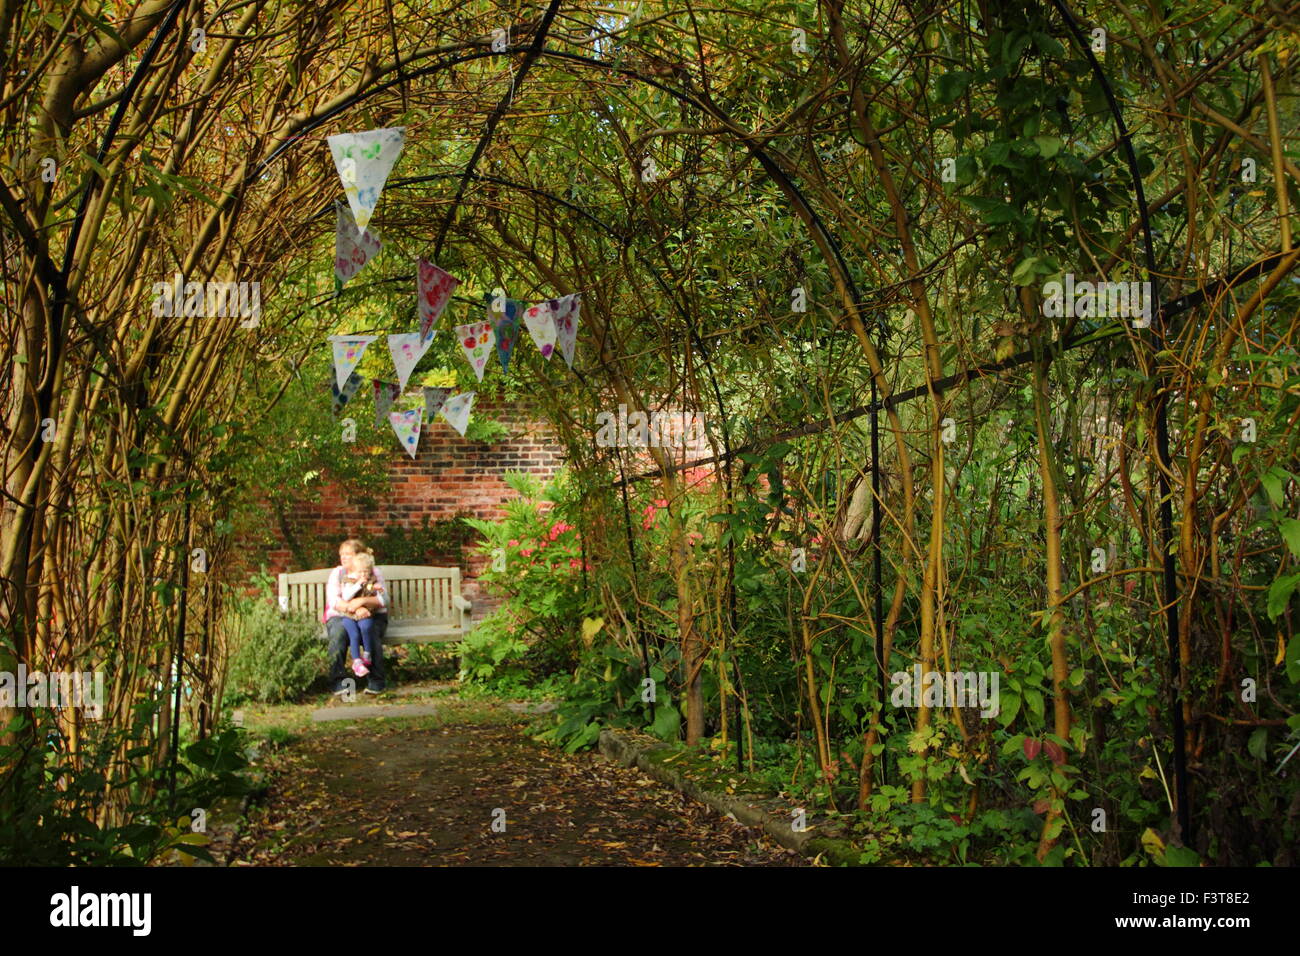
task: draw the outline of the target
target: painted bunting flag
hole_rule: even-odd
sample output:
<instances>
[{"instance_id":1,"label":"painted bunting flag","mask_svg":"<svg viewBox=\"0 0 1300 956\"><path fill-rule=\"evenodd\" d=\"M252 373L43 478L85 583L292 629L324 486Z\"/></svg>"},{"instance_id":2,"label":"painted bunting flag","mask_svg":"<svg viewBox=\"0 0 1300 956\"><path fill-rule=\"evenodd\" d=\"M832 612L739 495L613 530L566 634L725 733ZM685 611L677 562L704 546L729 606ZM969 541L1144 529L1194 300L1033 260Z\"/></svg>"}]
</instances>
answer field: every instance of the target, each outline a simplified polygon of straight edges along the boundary
<instances>
[{"instance_id":1,"label":"painted bunting flag","mask_svg":"<svg viewBox=\"0 0 1300 956\"><path fill-rule=\"evenodd\" d=\"M404 144L405 127L389 128L330 136L327 140L356 224L359 228L364 229L372 216L382 190Z\"/></svg>"},{"instance_id":2,"label":"painted bunting flag","mask_svg":"<svg viewBox=\"0 0 1300 956\"><path fill-rule=\"evenodd\" d=\"M418 407L403 411L389 411L388 418L404 450L414 459L417 455L423 409Z\"/></svg>"},{"instance_id":3,"label":"painted bunting flag","mask_svg":"<svg viewBox=\"0 0 1300 956\"><path fill-rule=\"evenodd\" d=\"M404 389L412 372L432 343L432 338L422 341L419 333L388 334L387 341L398 376L400 389Z\"/></svg>"},{"instance_id":4,"label":"painted bunting flag","mask_svg":"<svg viewBox=\"0 0 1300 956\"><path fill-rule=\"evenodd\" d=\"M332 344L337 386L342 389L364 354L367 346L378 337L374 335L333 335L328 338Z\"/></svg>"},{"instance_id":5,"label":"painted bunting flag","mask_svg":"<svg viewBox=\"0 0 1300 956\"><path fill-rule=\"evenodd\" d=\"M569 368L572 368L576 347L577 331L581 298L579 292L559 299L555 312L558 347Z\"/></svg>"},{"instance_id":6,"label":"painted bunting flag","mask_svg":"<svg viewBox=\"0 0 1300 956\"><path fill-rule=\"evenodd\" d=\"M474 392L456 394L447 399L440 410L442 416L462 437L465 435L470 413L475 397Z\"/></svg>"},{"instance_id":7,"label":"painted bunting flag","mask_svg":"<svg viewBox=\"0 0 1300 956\"><path fill-rule=\"evenodd\" d=\"M372 379L376 415L375 420L376 427L380 427L385 420L394 402L401 395L401 388L393 383L387 383Z\"/></svg>"},{"instance_id":8,"label":"painted bunting flag","mask_svg":"<svg viewBox=\"0 0 1300 956\"><path fill-rule=\"evenodd\" d=\"M505 300L505 312L492 312L490 303L489 310L493 321L497 354L504 372L508 372L509 360L518 335L521 313L525 304L514 300Z\"/></svg>"},{"instance_id":9,"label":"painted bunting flag","mask_svg":"<svg viewBox=\"0 0 1300 956\"><path fill-rule=\"evenodd\" d=\"M425 421L429 423L433 422L437 414L444 404L451 392L451 388L425 387L423 390L425 406Z\"/></svg>"},{"instance_id":10,"label":"painted bunting flag","mask_svg":"<svg viewBox=\"0 0 1300 956\"><path fill-rule=\"evenodd\" d=\"M378 236L363 229L358 228L347 206L342 203L336 203L336 250L335 269L336 279L341 283L345 283L355 276L366 263L380 251L382 243Z\"/></svg>"},{"instance_id":11,"label":"painted bunting flag","mask_svg":"<svg viewBox=\"0 0 1300 956\"><path fill-rule=\"evenodd\" d=\"M484 298L487 314L487 320L495 325L499 321L504 318L517 317L523 310L525 303L520 301L507 298L503 295L499 297L491 293L485 293Z\"/></svg>"},{"instance_id":12,"label":"painted bunting flag","mask_svg":"<svg viewBox=\"0 0 1300 956\"><path fill-rule=\"evenodd\" d=\"M336 417L361 386L364 380L359 374L353 372L341 386L338 382L331 383L333 398L333 413Z\"/></svg>"},{"instance_id":13,"label":"painted bunting flag","mask_svg":"<svg viewBox=\"0 0 1300 956\"><path fill-rule=\"evenodd\" d=\"M530 306L524 310L523 319L537 347L545 360L549 359L554 350L557 336L554 313L557 300L550 300Z\"/></svg>"},{"instance_id":14,"label":"painted bunting flag","mask_svg":"<svg viewBox=\"0 0 1300 956\"><path fill-rule=\"evenodd\" d=\"M422 338L431 338L434 327L460 281L437 266L420 257L417 264L417 297L419 310L420 332Z\"/></svg>"},{"instance_id":15,"label":"painted bunting flag","mask_svg":"<svg viewBox=\"0 0 1300 956\"><path fill-rule=\"evenodd\" d=\"M495 343L495 336L491 324L487 322L476 322L455 327L456 336L469 363L474 370L479 381L482 380L487 360Z\"/></svg>"}]
</instances>

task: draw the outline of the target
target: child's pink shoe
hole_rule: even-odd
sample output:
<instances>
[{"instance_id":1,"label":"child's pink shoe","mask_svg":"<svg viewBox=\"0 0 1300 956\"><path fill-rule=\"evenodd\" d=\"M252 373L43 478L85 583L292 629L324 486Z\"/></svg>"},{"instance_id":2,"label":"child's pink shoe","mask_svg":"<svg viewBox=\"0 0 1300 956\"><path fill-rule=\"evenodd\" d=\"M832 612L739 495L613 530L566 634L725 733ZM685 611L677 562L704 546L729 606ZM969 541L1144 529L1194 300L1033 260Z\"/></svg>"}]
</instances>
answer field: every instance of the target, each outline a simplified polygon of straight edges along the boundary
<instances>
[{"instance_id":1,"label":"child's pink shoe","mask_svg":"<svg viewBox=\"0 0 1300 956\"><path fill-rule=\"evenodd\" d=\"M369 670L364 662L359 658L353 660L353 670L355 675L359 677L365 677L369 672Z\"/></svg>"}]
</instances>

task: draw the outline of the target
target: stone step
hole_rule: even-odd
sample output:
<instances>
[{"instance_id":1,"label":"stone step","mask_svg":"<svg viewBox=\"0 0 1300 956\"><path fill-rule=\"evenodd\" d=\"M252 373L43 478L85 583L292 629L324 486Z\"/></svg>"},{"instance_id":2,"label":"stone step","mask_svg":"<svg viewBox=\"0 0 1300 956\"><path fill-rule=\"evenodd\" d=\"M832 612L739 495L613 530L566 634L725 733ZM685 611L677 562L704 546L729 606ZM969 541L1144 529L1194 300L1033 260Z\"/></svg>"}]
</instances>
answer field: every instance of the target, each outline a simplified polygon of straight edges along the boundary
<instances>
[{"instance_id":1,"label":"stone step","mask_svg":"<svg viewBox=\"0 0 1300 956\"><path fill-rule=\"evenodd\" d=\"M413 717L430 716L438 712L438 708L433 704L385 705L381 704L369 705L345 705L322 708L313 712L311 718L313 722L323 722L357 720L384 717Z\"/></svg>"}]
</instances>

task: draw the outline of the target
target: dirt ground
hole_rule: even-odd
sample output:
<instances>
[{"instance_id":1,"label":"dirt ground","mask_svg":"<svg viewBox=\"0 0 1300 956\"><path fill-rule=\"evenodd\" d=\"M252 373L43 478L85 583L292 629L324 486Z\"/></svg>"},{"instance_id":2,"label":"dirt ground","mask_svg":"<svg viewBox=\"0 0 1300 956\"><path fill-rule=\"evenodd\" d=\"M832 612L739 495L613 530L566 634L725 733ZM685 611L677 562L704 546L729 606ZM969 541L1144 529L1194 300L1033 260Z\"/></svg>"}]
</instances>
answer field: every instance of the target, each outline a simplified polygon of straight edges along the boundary
<instances>
[{"instance_id":1,"label":"dirt ground","mask_svg":"<svg viewBox=\"0 0 1300 956\"><path fill-rule=\"evenodd\" d=\"M807 861L776 843L760 830L748 828L657 784L634 769L621 767L594 753L568 754L530 740L523 723L420 725L372 720L321 725L320 733L290 742L263 762L271 772L270 792L253 810L230 854L230 865L315 866L804 866Z\"/></svg>"}]
</instances>

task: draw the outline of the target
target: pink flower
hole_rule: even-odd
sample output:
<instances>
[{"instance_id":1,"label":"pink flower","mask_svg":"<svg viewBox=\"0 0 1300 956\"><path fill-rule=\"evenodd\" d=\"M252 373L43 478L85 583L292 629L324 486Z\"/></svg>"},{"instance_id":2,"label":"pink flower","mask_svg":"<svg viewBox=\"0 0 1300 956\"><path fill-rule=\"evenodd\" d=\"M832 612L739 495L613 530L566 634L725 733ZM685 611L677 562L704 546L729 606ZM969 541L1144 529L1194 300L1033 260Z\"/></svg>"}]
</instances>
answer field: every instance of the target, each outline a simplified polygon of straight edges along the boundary
<instances>
[{"instance_id":1,"label":"pink flower","mask_svg":"<svg viewBox=\"0 0 1300 956\"><path fill-rule=\"evenodd\" d=\"M656 499L653 503L656 507L661 508L666 508L668 505L668 501L665 499Z\"/></svg>"},{"instance_id":2,"label":"pink flower","mask_svg":"<svg viewBox=\"0 0 1300 956\"><path fill-rule=\"evenodd\" d=\"M517 539L512 539L507 543L511 547L517 547L519 543Z\"/></svg>"},{"instance_id":3,"label":"pink flower","mask_svg":"<svg viewBox=\"0 0 1300 956\"><path fill-rule=\"evenodd\" d=\"M569 566L573 569L577 569L581 567L582 562L575 558L571 558L569 561Z\"/></svg>"},{"instance_id":4,"label":"pink flower","mask_svg":"<svg viewBox=\"0 0 1300 956\"><path fill-rule=\"evenodd\" d=\"M533 549L522 549L520 554L525 557L533 555Z\"/></svg>"}]
</instances>

